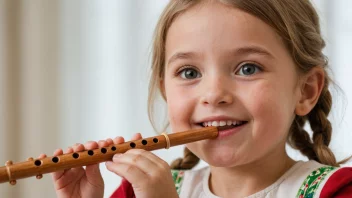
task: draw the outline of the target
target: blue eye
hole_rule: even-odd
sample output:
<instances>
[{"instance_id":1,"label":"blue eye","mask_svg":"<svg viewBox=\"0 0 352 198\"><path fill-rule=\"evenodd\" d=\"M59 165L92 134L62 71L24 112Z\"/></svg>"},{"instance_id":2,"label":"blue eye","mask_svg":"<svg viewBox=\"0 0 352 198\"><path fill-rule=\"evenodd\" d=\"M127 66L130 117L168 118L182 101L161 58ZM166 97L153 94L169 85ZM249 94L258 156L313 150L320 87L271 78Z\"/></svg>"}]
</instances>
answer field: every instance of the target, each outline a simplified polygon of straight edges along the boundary
<instances>
[{"instance_id":1,"label":"blue eye","mask_svg":"<svg viewBox=\"0 0 352 198\"><path fill-rule=\"evenodd\" d=\"M254 64L250 63L245 63L247 64L242 65L240 69L236 74L241 75L247 76L252 75L260 71L261 71L260 67Z\"/></svg>"},{"instance_id":2,"label":"blue eye","mask_svg":"<svg viewBox=\"0 0 352 198\"><path fill-rule=\"evenodd\" d=\"M181 78L186 79L193 79L201 77L200 73L196 70L192 68L186 68L182 70L178 73L180 74Z\"/></svg>"}]
</instances>

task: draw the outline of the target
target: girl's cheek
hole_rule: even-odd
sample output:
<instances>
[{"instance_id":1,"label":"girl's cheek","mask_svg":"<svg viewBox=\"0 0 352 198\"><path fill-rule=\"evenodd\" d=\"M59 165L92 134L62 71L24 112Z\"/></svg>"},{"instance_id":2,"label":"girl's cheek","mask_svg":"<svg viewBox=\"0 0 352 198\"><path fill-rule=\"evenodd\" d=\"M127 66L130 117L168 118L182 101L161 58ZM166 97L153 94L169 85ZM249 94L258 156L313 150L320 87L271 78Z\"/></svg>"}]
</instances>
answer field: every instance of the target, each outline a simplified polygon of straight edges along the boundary
<instances>
[{"instance_id":1,"label":"girl's cheek","mask_svg":"<svg viewBox=\"0 0 352 198\"><path fill-rule=\"evenodd\" d=\"M248 105L248 109L249 108L255 122L260 125L258 129L258 133L261 133L261 135L280 135L283 131L287 131L290 124L290 115L287 107L290 104L283 104L283 95L278 92L276 88L264 88L262 89L258 89L254 96L250 98L256 98L249 101L252 104Z\"/></svg>"},{"instance_id":2,"label":"girl's cheek","mask_svg":"<svg viewBox=\"0 0 352 198\"><path fill-rule=\"evenodd\" d=\"M187 90L183 89L174 89L174 92L169 92L167 104L168 108L168 112L170 124L173 130L173 131L177 131L188 130L190 126L190 120L194 107L195 102L194 101L191 94L189 94Z\"/></svg>"}]
</instances>

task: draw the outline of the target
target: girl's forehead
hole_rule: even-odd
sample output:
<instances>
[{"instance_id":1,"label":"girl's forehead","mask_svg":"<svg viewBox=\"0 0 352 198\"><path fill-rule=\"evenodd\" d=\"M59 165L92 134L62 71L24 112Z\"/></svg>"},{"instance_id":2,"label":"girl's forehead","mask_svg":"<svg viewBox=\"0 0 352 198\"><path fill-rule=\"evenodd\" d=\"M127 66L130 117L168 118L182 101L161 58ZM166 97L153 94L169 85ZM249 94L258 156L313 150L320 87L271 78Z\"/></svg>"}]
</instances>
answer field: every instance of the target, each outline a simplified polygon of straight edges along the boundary
<instances>
[{"instance_id":1,"label":"girl's forehead","mask_svg":"<svg viewBox=\"0 0 352 198\"><path fill-rule=\"evenodd\" d=\"M211 50L220 53L224 51L234 50L234 48L249 46L260 46L269 50L274 55L286 47L274 29L258 18L239 9L225 5L221 3L203 3L187 10L176 18L171 25L168 31L166 42L166 61L175 53L181 51L198 51Z\"/></svg>"}]
</instances>

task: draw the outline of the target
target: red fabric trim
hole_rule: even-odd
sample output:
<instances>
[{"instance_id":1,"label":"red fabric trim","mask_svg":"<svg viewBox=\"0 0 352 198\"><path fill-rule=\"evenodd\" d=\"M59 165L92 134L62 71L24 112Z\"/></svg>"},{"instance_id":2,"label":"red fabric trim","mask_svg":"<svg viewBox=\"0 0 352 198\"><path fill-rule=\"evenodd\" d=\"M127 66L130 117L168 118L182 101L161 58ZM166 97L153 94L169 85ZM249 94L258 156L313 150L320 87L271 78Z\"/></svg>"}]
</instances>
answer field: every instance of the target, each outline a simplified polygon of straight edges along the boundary
<instances>
[{"instance_id":1,"label":"red fabric trim","mask_svg":"<svg viewBox=\"0 0 352 198\"><path fill-rule=\"evenodd\" d=\"M118 187L110 197L111 198L136 198L134 193L132 185L125 179L123 179L120 186Z\"/></svg>"},{"instance_id":2,"label":"red fabric trim","mask_svg":"<svg viewBox=\"0 0 352 198\"><path fill-rule=\"evenodd\" d=\"M341 168L331 175L324 186L321 192L320 197L321 198L332 198L330 197L339 198L347 198L352 197L352 168Z\"/></svg>"}]
</instances>

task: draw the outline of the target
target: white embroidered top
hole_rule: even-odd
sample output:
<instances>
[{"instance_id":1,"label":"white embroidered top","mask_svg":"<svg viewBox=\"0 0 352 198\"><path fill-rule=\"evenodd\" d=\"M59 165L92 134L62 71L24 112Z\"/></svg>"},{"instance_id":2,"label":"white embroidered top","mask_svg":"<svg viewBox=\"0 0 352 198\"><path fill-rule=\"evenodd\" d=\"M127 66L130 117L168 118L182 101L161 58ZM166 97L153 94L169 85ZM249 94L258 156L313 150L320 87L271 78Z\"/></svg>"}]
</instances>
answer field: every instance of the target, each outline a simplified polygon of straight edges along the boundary
<instances>
[{"instance_id":1,"label":"white embroidered top","mask_svg":"<svg viewBox=\"0 0 352 198\"><path fill-rule=\"evenodd\" d=\"M307 162L299 161L275 182L271 185L261 191L246 197L249 198L265 198L298 197L303 197L301 194L305 193L304 197L307 195L306 193L310 193L312 197L318 197L322 187L327 180L323 178L328 177L335 172L338 168L330 168L315 161L309 161ZM209 184L208 184L210 173L210 167L204 167L204 168L197 170L177 171L173 170L173 174L175 182L180 198L220 198L212 193L209 188Z\"/></svg>"}]
</instances>

